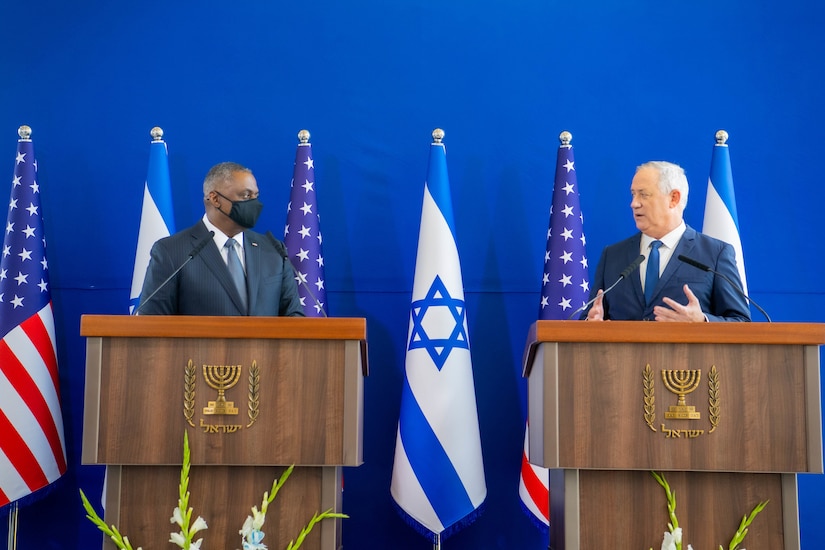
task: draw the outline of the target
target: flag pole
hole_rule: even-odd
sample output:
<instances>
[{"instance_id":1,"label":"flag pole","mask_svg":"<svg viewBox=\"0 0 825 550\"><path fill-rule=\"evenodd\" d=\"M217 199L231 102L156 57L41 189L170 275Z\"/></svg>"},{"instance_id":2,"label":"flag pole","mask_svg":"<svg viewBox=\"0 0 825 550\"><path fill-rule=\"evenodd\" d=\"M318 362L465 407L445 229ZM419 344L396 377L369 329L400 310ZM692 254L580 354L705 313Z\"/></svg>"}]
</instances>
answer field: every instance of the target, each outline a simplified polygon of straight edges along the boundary
<instances>
[{"instance_id":1,"label":"flag pole","mask_svg":"<svg viewBox=\"0 0 825 550\"><path fill-rule=\"evenodd\" d=\"M17 536L18 514L18 502L16 501L11 504L11 510L8 521L8 535L7 550L17 550Z\"/></svg>"}]
</instances>

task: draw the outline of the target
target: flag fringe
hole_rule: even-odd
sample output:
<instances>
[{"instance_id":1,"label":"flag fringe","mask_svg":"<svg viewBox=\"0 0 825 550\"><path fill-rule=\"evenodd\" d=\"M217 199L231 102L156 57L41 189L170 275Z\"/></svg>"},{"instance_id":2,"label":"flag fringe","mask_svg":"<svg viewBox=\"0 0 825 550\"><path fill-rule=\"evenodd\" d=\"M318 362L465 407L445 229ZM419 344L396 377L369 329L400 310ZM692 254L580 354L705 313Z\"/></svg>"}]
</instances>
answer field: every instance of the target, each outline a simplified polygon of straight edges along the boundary
<instances>
[{"instance_id":1,"label":"flag fringe","mask_svg":"<svg viewBox=\"0 0 825 550\"><path fill-rule=\"evenodd\" d=\"M441 532L440 537L442 543L451 536L474 522L483 512L486 508L486 498L479 506L463 518ZM406 523L414 530L432 543L436 543L436 534L417 521L404 510L393 500L393 506L400 517Z\"/></svg>"},{"instance_id":2,"label":"flag fringe","mask_svg":"<svg viewBox=\"0 0 825 550\"><path fill-rule=\"evenodd\" d=\"M522 510L529 518L536 528L546 535L549 535L549 526L539 519L526 505L520 498L519 503Z\"/></svg>"},{"instance_id":3,"label":"flag fringe","mask_svg":"<svg viewBox=\"0 0 825 550\"><path fill-rule=\"evenodd\" d=\"M35 503L43 499L63 486L65 474L41 488L1 507L0 508L0 519L4 519L12 512L14 502L18 504L18 509L22 509L27 506Z\"/></svg>"}]
</instances>

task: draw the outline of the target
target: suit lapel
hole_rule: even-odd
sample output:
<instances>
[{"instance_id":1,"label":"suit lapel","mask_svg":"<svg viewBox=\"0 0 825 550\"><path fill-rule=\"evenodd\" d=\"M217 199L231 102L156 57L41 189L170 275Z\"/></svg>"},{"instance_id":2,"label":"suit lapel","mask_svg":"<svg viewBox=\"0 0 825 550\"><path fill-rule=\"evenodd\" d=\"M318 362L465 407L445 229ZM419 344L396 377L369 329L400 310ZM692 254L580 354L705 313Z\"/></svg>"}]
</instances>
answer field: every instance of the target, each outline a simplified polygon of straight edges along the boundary
<instances>
[{"instance_id":1,"label":"suit lapel","mask_svg":"<svg viewBox=\"0 0 825 550\"><path fill-rule=\"evenodd\" d=\"M636 269L629 277L633 290L635 296L637 301L640 306L641 310L645 309L646 304L640 278L640 270ZM635 237L631 239L631 245L627 251L627 255L625 259L625 265L630 265L639 256L639 252L641 245L641 233L638 233Z\"/></svg>"},{"instance_id":2,"label":"suit lapel","mask_svg":"<svg viewBox=\"0 0 825 550\"><path fill-rule=\"evenodd\" d=\"M251 316L253 313L253 305L257 303L256 296L257 296L260 283L261 258L260 257L260 245L256 236L248 232L244 232L244 247L246 267L249 313Z\"/></svg>"},{"instance_id":3,"label":"suit lapel","mask_svg":"<svg viewBox=\"0 0 825 550\"><path fill-rule=\"evenodd\" d=\"M688 226L676 246L661 277L657 286L657 295L659 288L665 287L682 266L682 262L677 258L680 255L690 256L695 243L695 239L696 231Z\"/></svg>"}]
</instances>

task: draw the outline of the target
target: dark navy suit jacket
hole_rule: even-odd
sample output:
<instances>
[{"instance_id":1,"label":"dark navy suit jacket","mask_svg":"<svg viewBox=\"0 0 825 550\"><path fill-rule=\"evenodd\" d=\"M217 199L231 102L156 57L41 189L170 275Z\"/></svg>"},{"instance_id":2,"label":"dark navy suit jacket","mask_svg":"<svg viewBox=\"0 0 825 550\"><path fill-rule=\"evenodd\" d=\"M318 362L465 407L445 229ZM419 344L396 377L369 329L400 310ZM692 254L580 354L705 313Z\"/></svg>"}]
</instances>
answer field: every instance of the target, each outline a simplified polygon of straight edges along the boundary
<instances>
[{"instance_id":1,"label":"dark navy suit jacket","mask_svg":"<svg viewBox=\"0 0 825 550\"><path fill-rule=\"evenodd\" d=\"M741 282L735 262L734 248L729 244L698 232L688 226L676 247L656 287L650 304L646 304L638 269L622 281L604 297L604 318L615 320L654 320L653 306L663 305L662 298L666 296L684 305L688 303L682 287L686 283L698 299L709 321L750 321L750 312L746 300L730 283L710 272L706 272L678 260L679 254L691 258L725 275L741 287ZM605 289L616 281L623 270L640 255L641 232L627 239L606 247L602 253L591 288L591 299L596 296L598 289Z\"/></svg>"},{"instance_id":2,"label":"dark navy suit jacket","mask_svg":"<svg viewBox=\"0 0 825 550\"><path fill-rule=\"evenodd\" d=\"M299 299L297 286L292 269L268 237L249 230L244 232L244 245L249 311L243 309L240 296L232 282L227 266L214 242L210 242L181 271L147 302L147 297L154 291L183 263L198 244L211 237L203 222L199 221L194 226L158 241L153 245L141 296L140 314L171 314L225 316L251 315L256 316L302 316L303 312Z\"/></svg>"}]
</instances>

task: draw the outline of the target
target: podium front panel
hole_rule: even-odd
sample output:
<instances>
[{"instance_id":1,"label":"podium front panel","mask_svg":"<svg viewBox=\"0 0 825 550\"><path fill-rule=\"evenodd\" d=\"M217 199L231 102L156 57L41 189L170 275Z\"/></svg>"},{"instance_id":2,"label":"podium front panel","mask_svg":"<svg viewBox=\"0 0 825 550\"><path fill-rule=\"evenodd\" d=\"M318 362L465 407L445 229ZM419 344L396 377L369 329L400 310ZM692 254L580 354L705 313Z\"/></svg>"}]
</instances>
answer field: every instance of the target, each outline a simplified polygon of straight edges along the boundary
<instances>
[{"instance_id":1,"label":"podium front panel","mask_svg":"<svg viewBox=\"0 0 825 550\"><path fill-rule=\"evenodd\" d=\"M189 432L193 465L358 465L362 464L363 383L360 342L344 340L322 340L186 338L111 338L88 338L86 436L91 439L84 446L84 463L106 464L176 465L181 463L184 429Z\"/></svg>"},{"instance_id":2,"label":"podium front panel","mask_svg":"<svg viewBox=\"0 0 825 550\"><path fill-rule=\"evenodd\" d=\"M647 471L551 470L551 502L550 535L551 547L557 550L584 550L600 548L658 549L670 522L665 491ZM723 473L719 472L664 472L669 485L676 495L676 514L683 531L684 549L689 543L694 548L727 548L742 519L760 502L770 501L750 526L743 547L767 550L800 550L796 482L796 475L790 474Z\"/></svg>"},{"instance_id":3,"label":"podium front panel","mask_svg":"<svg viewBox=\"0 0 825 550\"><path fill-rule=\"evenodd\" d=\"M112 524L136 546L140 545L144 548L167 548L171 531L180 529L169 521L177 502L180 468L173 466L115 466L108 469L106 523ZM241 548L240 530L253 505L260 509L264 491L270 491L274 479L283 475L284 467L261 467L193 466L190 472L190 506L193 510L192 520L199 516L206 520L208 528L195 536L204 539L203 548ZM284 548L296 538L315 513L330 509L341 513L341 467L296 467L269 508L263 530L266 535L264 542L271 548ZM327 519L317 525L306 539L302 548L309 550L338 550L341 546L341 519ZM116 549L109 541L105 541L105 549Z\"/></svg>"},{"instance_id":4,"label":"podium front panel","mask_svg":"<svg viewBox=\"0 0 825 550\"><path fill-rule=\"evenodd\" d=\"M539 344L529 379L531 462L553 468L672 470L744 472L822 472L818 354L815 346L739 344L603 343L547 342Z\"/></svg>"}]
</instances>

